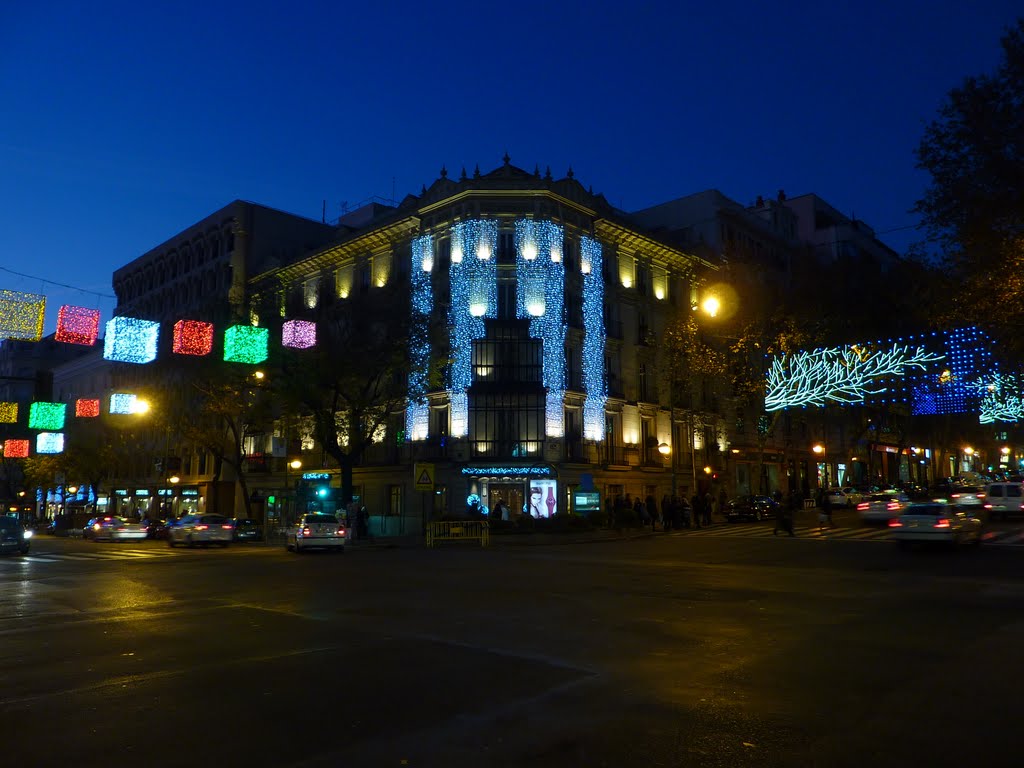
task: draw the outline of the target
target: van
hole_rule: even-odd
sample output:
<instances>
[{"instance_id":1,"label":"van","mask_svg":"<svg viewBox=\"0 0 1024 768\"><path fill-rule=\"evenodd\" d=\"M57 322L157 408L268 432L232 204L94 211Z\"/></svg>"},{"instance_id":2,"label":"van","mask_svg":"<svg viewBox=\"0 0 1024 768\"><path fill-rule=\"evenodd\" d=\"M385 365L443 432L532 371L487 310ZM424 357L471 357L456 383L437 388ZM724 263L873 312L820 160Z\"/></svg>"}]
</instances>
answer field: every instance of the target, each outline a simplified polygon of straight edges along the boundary
<instances>
[{"instance_id":1,"label":"van","mask_svg":"<svg viewBox=\"0 0 1024 768\"><path fill-rule=\"evenodd\" d=\"M998 482L989 484L986 489L986 493L984 501L984 507L987 511L991 520L1000 517L1005 520L1012 514L1024 514L1024 483L1018 482Z\"/></svg>"}]
</instances>

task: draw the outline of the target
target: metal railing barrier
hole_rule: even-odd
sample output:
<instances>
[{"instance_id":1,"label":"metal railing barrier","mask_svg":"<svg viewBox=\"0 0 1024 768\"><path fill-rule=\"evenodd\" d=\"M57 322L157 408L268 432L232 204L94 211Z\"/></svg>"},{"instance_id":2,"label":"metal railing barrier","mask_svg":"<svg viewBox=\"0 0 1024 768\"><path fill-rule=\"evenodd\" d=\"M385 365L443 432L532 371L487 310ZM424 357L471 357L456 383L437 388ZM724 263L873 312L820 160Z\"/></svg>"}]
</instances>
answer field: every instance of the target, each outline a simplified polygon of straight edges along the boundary
<instances>
[{"instance_id":1,"label":"metal railing barrier","mask_svg":"<svg viewBox=\"0 0 1024 768\"><path fill-rule=\"evenodd\" d=\"M462 520L460 521L437 521L428 523L426 534L426 541L427 547L433 547L435 542L440 541L463 540L474 540L479 539L482 547L489 546L489 526L487 520Z\"/></svg>"}]
</instances>

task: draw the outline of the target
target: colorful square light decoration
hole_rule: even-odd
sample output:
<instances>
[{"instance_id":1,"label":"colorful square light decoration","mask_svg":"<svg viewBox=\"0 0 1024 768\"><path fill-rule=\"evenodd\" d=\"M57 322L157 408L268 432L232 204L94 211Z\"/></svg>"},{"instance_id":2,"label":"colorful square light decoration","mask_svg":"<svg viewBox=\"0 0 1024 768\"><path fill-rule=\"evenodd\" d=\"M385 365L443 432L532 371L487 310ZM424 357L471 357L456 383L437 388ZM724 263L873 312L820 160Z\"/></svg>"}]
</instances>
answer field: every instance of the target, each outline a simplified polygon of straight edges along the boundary
<instances>
[{"instance_id":1,"label":"colorful square light decoration","mask_svg":"<svg viewBox=\"0 0 1024 768\"><path fill-rule=\"evenodd\" d=\"M25 439L8 439L4 441L3 454L5 458L27 458L29 455L30 441Z\"/></svg>"},{"instance_id":2,"label":"colorful square light decoration","mask_svg":"<svg viewBox=\"0 0 1024 768\"><path fill-rule=\"evenodd\" d=\"M192 320L180 320L173 326L173 340L172 351L176 354L201 356L209 354L212 350L214 329L213 324L205 322Z\"/></svg>"},{"instance_id":3,"label":"colorful square light decoration","mask_svg":"<svg viewBox=\"0 0 1024 768\"><path fill-rule=\"evenodd\" d=\"M55 454L62 453L64 449L64 434L61 432L42 432L37 435L36 442L36 452L39 454Z\"/></svg>"},{"instance_id":4,"label":"colorful square light decoration","mask_svg":"<svg viewBox=\"0 0 1024 768\"><path fill-rule=\"evenodd\" d=\"M103 357L108 360L140 364L152 362L156 357L159 334L159 323L140 319L124 317L113 317L106 325Z\"/></svg>"},{"instance_id":5,"label":"colorful square light decoration","mask_svg":"<svg viewBox=\"0 0 1024 768\"><path fill-rule=\"evenodd\" d=\"M264 362L268 356L269 329L248 325L236 325L228 328L225 333L224 350L223 360L229 362L237 362L249 364L258 364Z\"/></svg>"},{"instance_id":6,"label":"colorful square light decoration","mask_svg":"<svg viewBox=\"0 0 1024 768\"><path fill-rule=\"evenodd\" d=\"M59 309L57 329L55 335L56 341L85 345L93 345L97 339L100 315L100 311L71 305L64 305Z\"/></svg>"},{"instance_id":7,"label":"colorful square light decoration","mask_svg":"<svg viewBox=\"0 0 1024 768\"><path fill-rule=\"evenodd\" d=\"M127 415L136 413L137 396L132 393L114 393L110 395L109 414Z\"/></svg>"},{"instance_id":8,"label":"colorful square light decoration","mask_svg":"<svg viewBox=\"0 0 1024 768\"><path fill-rule=\"evenodd\" d=\"M291 320L285 322L282 327L282 345L286 347L297 348L308 348L313 347L316 343L316 322L300 320Z\"/></svg>"},{"instance_id":9,"label":"colorful square light decoration","mask_svg":"<svg viewBox=\"0 0 1024 768\"><path fill-rule=\"evenodd\" d=\"M18 419L18 414L19 404L16 402L0 402L0 423L16 423Z\"/></svg>"},{"instance_id":10,"label":"colorful square light decoration","mask_svg":"<svg viewBox=\"0 0 1024 768\"><path fill-rule=\"evenodd\" d=\"M28 425L30 429L36 429L52 431L57 431L63 429L65 420L66 404L62 403L38 402L33 402L30 406Z\"/></svg>"},{"instance_id":11,"label":"colorful square light decoration","mask_svg":"<svg viewBox=\"0 0 1024 768\"><path fill-rule=\"evenodd\" d=\"M98 417L100 413L100 399L76 399L75 413L76 417L83 417L87 418Z\"/></svg>"},{"instance_id":12,"label":"colorful square light decoration","mask_svg":"<svg viewBox=\"0 0 1024 768\"><path fill-rule=\"evenodd\" d=\"M44 296L5 290L0 290L0 338L38 341L42 336L46 300Z\"/></svg>"}]
</instances>

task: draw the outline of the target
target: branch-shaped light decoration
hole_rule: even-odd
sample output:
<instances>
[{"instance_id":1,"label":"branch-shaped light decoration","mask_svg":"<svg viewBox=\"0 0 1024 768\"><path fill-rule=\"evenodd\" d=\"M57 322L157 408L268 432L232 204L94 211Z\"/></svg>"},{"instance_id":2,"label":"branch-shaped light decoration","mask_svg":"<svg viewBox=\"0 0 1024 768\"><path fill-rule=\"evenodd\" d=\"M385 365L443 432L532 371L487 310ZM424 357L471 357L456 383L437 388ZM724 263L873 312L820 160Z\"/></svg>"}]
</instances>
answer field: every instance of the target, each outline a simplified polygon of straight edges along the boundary
<instances>
[{"instance_id":1,"label":"branch-shaped light decoration","mask_svg":"<svg viewBox=\"0 0 1024 768\"><path fill-rule=\"evenodd\" d=\"M977 379L974 383L980 396L979 409L979 421L983 424L998 422L1016 422L1024 419L1024 394L1022 396L1021 379L1018 375L995 372L990 377Z\"/></svg>"},{"instance_id":2,"label":"branch-shaped light decoration","mask_svg":"<svg viewBox=\"0 0 1024 768\"><path fill-rule=\"evenodd\" d=\"M930 352L923 346L912 347L893 344L890 350L873 352L859 345L822 349L775 357L767 374L767 390L764 409L769 412L794 407L821 407L832 404L862 404L866 396L880 394L888 389L880 379L890 376L904 376L908 368L926 369L926 364L944 359L944 355Z\"/></svg>"}]
</instances>

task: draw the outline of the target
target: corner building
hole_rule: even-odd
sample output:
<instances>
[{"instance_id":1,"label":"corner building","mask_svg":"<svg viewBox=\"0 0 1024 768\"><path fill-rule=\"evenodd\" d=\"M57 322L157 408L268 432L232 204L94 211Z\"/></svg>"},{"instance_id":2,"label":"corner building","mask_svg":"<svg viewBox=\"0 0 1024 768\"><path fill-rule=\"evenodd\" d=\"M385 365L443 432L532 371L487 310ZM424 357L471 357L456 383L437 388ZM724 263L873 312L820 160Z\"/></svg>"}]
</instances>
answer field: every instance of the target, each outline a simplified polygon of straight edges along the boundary
<instances>
[{"instance_id":1,"label":"corner building","mask_svg":"<svg viewBox=\"0 0 1024 768\"><path fill-rule=\"evenodd\" d=\"M696 487L694 450L726 450L723 425L707 425L691 439L692 419L663 405L670 401L658 345L664 326L679 313L691 313L701 285L716 267L640 227L569 175L561 179L516 168L508 160L493 172L450 179L444 170L432 185L394 207L372 205L360 227L350 227L338 242L284 268L266 271L250 280L250 295L281 295L280 307L316 306L318 286L329 284L343 301L352 291L370 292L392 280L408 280L409 311L414 329L438 318L447 326L449 363L441 390L429 390L422 375L409 375L407 409L393 420L392 434L380 435L381 452L369 452L354 474L354 492L370 511L376 532L416 532L427 519L462 514L473 500L492 510L501 500L513 519L527 508L540 518L574 509L574 491L592 490L604 501L619 494L645 497L692 492ZM423 466L432 468L433 491L423 491ZM425 330L414 354L431 354ZM311 450L303 458L303 467L313 467Z\"/></svg>"}]
</instances>

